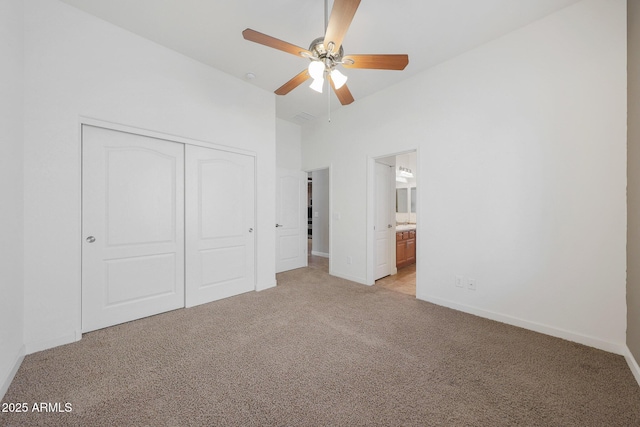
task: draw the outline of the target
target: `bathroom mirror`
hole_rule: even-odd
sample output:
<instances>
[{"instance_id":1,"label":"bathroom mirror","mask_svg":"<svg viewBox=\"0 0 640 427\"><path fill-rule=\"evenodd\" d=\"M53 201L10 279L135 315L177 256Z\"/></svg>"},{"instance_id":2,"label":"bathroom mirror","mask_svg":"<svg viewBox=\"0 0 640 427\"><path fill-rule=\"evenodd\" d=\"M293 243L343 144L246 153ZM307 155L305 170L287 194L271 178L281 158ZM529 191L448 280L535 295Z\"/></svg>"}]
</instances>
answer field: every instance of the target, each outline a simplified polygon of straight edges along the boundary
<instances>
[{"instance_id":1,"label":"bathroom mirror","mask_svg":"<svg viewBox=\"0 0 640 427\"><path fill-rule=\"evenodd\" d=\"M396 213L408 213L408 188L397 188L396 191Z\"/></svg>"}]
</instances>

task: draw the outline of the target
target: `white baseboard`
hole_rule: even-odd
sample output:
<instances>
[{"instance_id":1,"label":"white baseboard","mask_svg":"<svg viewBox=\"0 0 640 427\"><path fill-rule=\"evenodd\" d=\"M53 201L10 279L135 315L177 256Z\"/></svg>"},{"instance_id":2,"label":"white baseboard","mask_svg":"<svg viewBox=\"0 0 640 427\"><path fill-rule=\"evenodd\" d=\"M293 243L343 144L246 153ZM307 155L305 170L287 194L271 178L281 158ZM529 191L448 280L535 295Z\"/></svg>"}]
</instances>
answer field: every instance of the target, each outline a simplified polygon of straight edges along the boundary
<instances>
[{"instance_id":1,"label":"white baseboard","mask_svg":"<svg viewBox=\"0 0 640 427\"><path fill-rule=\"evenodd\" d=\"M256 285L256 290L257 292L272 288L277 286L277 280L273 280L275 281L268 283L264 285Z\"/></svg>"},{"instance_id":2,"label":"white baseboard","mask_svg":"<svg viewBox=\"0 0 640 427\"><path fill-rule=\"evenodd\" d=\"M639 386L640 386L640 367L638 363L628 347L627 345L626 350L624 356L628 364L630 369L636 380Z\"/></svg>"},{"instance_id":3,"label":"white baseboard","mask_svg":"<svg viewBox=\"0 0 640 427\"><path fill-rule=\"evenodd\" d=\"M25 355L25 347L26 346L22 345L15 356L13 365L7 374L0 384L0 399L1 401L8 390L11 383L22 363L24 359Z\"/></svg>"},{"instance_id":4,"label":"white baseboard","mask_svg":"<svg viewBox=\"0 0 640 427\"><path fill-rule=\"evenodd\" d=\"M325 258L329 258L329 253L320 252L316 251L312 251L311 254L311 255L315 256L319 256Z\"/></svg>"},{"instance_id":5,"label":"white baseboard","mask_svg":"<svg viewBox=\"0 0 640 427\"><path fill-rule=\"evenodd\" d=\"M626 344L605 341L598 338L573 332L526 320L478 308L439 298L426 296L419 294L416 298L438 305L497 321L559 338L578 343L595 348L620 355L625 355L626 351Z\"/></svg>"},{"instance_id":6,"label":"white baseboard","mask_svg":"<svg viewBox=\"0 0 640 427\"><path fill-rule=\"evenodd\" d=\"M31 354L59 346L75 342L80 340L82 335L81 331L75 331L69 334L52 339L48 340L31 342L26 344L26 354Z\"/></svg>"},{"instance_id":7,"label":"white baseboard","mask_svg":"<svg viewBox=\"0 0 640 427\"><path fill-rule=\"evenodd\" d=\"M361 284L371 286L367 284L366 279L367 278L361 278L333 272L334 271L330 271L329 273L330 275L351 281Z\"/></svg>"}]
</instances>

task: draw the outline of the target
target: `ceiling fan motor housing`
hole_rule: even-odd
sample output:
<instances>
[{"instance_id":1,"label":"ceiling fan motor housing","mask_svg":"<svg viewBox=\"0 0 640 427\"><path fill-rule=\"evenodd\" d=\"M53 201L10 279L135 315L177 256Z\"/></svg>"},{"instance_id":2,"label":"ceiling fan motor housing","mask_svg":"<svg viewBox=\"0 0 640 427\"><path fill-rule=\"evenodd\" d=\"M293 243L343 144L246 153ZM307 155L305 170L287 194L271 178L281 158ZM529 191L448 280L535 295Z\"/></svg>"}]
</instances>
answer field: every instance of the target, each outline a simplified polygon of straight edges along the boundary
<instances>
[{"instance_id":1,"label":"ceiling fan motor housing","mask_svg":"<svg viewBox=\"0 0 640 427\"><path fill-rule=\"evenodd\" d=\"M339 52L333 52L332 49L327 49L324 45L324 37L319 37L312 41L310 45L309 50L314 56L309 59L314 60L322 60L328 67L333 68L336 64L341 63L344 55L344 50L342 45L338 51Z\"/></svg>"},{"instance_id":2,"label":"ceiling fan motor housing","mask_svg":"<svg viewBox=\"0 0 640 427\"><path fill-rule=\"evenodd\" d=\"M390 70L403 70L408 63L408 55L404 54L400 55L381 54L377 55L356 55L352 54L345 57L342 42L361 0L334 0L330 17L328 11L328 0L325 0L325 35L314 40L308 50L295 45L248 28L242 32L244 39L294 55L311 60L308 68L303 70L274 92L279 95L285 95L312 77L314 82L311 87L316 90L318 85L324 83L321 77L329 74L332 83L332 87L342 105L347 105L353 102L354 98L345 83L347 78L334 68L339 64L347 68Z\"/></svg>"}]
</instances>

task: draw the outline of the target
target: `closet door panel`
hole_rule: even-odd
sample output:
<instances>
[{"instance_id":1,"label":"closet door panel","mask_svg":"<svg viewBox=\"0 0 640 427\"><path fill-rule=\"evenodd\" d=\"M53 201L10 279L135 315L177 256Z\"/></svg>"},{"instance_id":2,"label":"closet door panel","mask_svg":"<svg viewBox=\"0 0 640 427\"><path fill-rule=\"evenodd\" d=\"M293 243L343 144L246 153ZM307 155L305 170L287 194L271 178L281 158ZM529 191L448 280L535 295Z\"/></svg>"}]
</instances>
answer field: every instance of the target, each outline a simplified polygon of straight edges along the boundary
<instances>
[{"instance_id":1,"label":"closet door panel","mask_svg":"<svg viewBox=\"0 0 640 427\"><path fill-rule=\"evenodd\" d=\"M86 332L144 317L184 306L184 145L159 139L102 128L84 125L82 132L83 164L82 247L82 331Z\"/></svg>"},{"instance_id":2,"label":"closet door panel","mask_svg":"<svg viewBox=\"0 0 640 427\"><path fill-rule=\"evenodd\" d=\"M254 158L250 156L196 146L186 146L186 187L185 191L186 223L186 307L194 306L239 294L255 289L255 175Z\"/></svg>"}]
</instances>

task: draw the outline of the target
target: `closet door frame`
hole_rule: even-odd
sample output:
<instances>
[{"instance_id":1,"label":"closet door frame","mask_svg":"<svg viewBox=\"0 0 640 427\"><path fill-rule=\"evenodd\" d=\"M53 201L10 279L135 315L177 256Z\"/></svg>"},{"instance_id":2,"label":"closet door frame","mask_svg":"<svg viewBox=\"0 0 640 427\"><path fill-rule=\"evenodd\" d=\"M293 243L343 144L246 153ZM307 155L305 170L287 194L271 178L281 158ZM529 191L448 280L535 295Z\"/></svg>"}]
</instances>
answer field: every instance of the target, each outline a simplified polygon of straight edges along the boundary
<instances>
[{"instance_id":1,"label":"closet door frame","mask_svg":"<svg viewBox=\"0 0 640 427\"><path fill-rule=\"evenodd\" d=\"M258 207L257 200L258 177L257 172L257 155L254 151L208 142L193 139L180 136L123 124L116 123L85 116L79 116L77 128L77 152L78 170L82 171L83 166L82 147L82 127L86 125L165 140L185 145L191 145L250 156L254 158L254 206L254 218L256 218L256 227L253 233L255 241L253 262L255 271L253 289L257 290L257 267L258 259L257 255L259 230L258 231L257 211ZM78 286L76 290L76 341L80 340L82 335L82 253L83 237L82 211L83 207L82 188L82 172L78 177L76 191L78 203L77 208L77 236L79 236L77 246L77 261L80 268L78 272Z\"/></svg>"}]
</instances>

